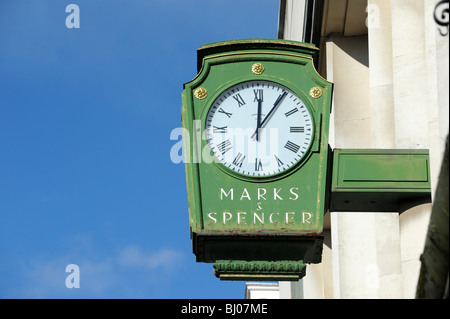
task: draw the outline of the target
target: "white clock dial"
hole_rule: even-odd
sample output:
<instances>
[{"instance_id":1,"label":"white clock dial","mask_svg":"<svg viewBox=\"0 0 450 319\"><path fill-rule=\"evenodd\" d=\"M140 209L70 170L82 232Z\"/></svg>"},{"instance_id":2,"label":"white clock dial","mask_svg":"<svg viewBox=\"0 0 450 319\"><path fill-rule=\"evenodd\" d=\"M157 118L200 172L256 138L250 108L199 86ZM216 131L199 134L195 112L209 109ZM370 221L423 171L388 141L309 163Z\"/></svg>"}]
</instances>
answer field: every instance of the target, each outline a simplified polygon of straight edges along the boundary
<instances>
[{"instance_id":1,"label":"white clock dial","mask_svg":"<svg viewBox=\"0 0 450 319\"><path fill-rule=\"evenodd\" d=\"M207 115L205 127L207 142L218 161L228 168L240 174L258 177L271 176L282 172L292 167L305 156L313 141L314 131L313 119L307 107L300 97L284 86L270 81L258 81L254 80L241 83L233 86L224 91L212 104Z\"/></svg>"}]
</instances>

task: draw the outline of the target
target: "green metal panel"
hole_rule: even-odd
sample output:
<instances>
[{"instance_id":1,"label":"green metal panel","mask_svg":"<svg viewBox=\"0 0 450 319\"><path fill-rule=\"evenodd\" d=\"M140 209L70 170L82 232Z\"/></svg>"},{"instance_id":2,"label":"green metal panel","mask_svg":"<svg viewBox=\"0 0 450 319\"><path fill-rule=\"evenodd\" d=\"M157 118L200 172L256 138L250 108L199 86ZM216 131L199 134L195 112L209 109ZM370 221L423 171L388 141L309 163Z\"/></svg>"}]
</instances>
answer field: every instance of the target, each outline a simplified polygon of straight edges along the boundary
<instances>
[{"instance_id":1,"label":"green metal panel","mask_svg":"<svg viewBox=\"0 0 450 319\"><path fill-rule=\"evenodd\" d=\"M332 84L321 77L315 70L314 59L318 50L313 45L283 40L250 39L246 40L221 42L204 45L198 51L198 75L191 81L185 84L182 96L182 123L184 130L184 143L190 224L194 251L198 261L213 262L217 260L290 260L308 262L320 262L324 212L326 208L327 182L327 172L330 160L328 143L329 117L331 105ZM205 155L213 155L203 134L209 109L216 98L226 89L238 83L251 80L273 81L288 88L303 100L312 116L314 136L312 144L307 155L291 169L278 175L256 178L241 176L228 170L216 161L205 161ZM251 71L254 63L264 64L264 73L258 74ZM198 98L194 93L200 87L207 93L206 97ZM309 92L315 87L321 94L315 95ZM282 247L291 247L291 250Z\"/></svg>"},{"instance_id":2,"label":"green metal panel","mask_svg":"<svg viewBox=\"0 0 450 319\"><path fill-rule=\"evenodd\" d=\"M228 260L220 260L213 264L214 273L217 277L223 280L257 280L296 281L302 278L306 273L306 265L301 261L293 261L289 260L277 261L248 261L236 260L232 261Z\"/></svg>"},{"instance_id":3,"label":"green metal panel","mask_svg":"<svg viewBox=\"0 0 450 319\"><path fill-rule=\"evenodd\" d=\"M317 62L319 49L313 44L287 40L261 39L245 39L243 40L236 40L216 42L205 44L198 49L197 56L197 71L200 72L204 62L204 59L210 56L223 54L224 53L237 53L242 52L246 53L251 50L269 50L273 53L282 51L288 54L297 54L312 58L315 63Z\"/></svg>"},{"instance_id":4,"label":"green metal panel","mask_svg":"<svg viewBox=\"0 0 450 319\"><path fill-rule=\"evenodd\" d=\"M244 236L235 236L231 235L211 236L206 235L200 236L194 236L193 241L194 252L197 254L197 261L210 262L214 262L219 259L234 260L245 260L249 261L256 260L302 260L306 263L319 263L321 260L323 237L283 235L284 234L269 236L261 234L262 235Z\"/></svg>"},{"instance_id":5,"label":"green metal panel","mask_svg":"<svg viewBox=\"0 0 450 319\"><path fill-rule=\"evenodd\" d=\"M401 212L413 206L424 203L431 202L430 188L429 157L427 150L375 149L335 149L333 157L333 168L330 211L348 211Z\"/></svg>"}]
</instances>

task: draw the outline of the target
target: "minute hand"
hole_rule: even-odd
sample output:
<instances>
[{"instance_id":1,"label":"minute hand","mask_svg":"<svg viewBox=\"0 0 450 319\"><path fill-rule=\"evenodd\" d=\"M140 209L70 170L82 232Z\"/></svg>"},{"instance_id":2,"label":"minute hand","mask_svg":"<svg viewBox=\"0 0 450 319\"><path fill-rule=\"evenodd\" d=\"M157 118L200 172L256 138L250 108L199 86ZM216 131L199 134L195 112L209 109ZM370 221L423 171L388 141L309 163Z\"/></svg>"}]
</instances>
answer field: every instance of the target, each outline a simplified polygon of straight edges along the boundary
<instances>
[{"instance_id":1,"label":"minute hand","mask_svg":"<svg viewBox=\"0 0 450 319\"><path fill-rule=\"evenodd\" d=\"M272 108L262 121L257 129L253 134L251 137L252 138L257 134L257 130L260 128L263 128L272 115L273 113L276 109L281 103L284 98L288 93L285 90L277 99L274 104Z\"/></svg>"}]
</instances>

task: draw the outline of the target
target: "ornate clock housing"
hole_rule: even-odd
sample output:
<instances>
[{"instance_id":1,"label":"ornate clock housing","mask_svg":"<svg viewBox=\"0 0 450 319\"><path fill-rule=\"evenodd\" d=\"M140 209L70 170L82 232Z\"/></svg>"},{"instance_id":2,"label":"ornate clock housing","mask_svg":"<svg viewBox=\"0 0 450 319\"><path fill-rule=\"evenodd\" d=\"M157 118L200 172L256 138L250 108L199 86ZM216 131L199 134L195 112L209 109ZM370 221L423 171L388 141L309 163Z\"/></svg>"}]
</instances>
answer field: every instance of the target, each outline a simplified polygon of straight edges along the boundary
<instances>
[{"instance_id":1,"label":"ornate clock housing","mask_svg":"<svg viewBox=\"0 0 450 319\"><path fill-rule=\"evenodd\" d=\"M427 150L381 150L335 149L332 153L328 143L329 125L333 85L318 74L313 63L319 49L310 44L282 40L250 39L207 44L198 49L198 74L192 81L185 83L182 95L182 122L191 237L197 261L213 262L214 275L224 280L266 280L275 281L298 280L305 275L306 264L320 262L323 245L323 219L325 211L400 211L406 209L406 202L415 205L431 201Z\"/></svg>"},{"instance_id":2,"label":"ornate clock housing","mask_svg":"<svg viewBox=\"0 0 450 319\"><path fill-rule=\"evenodd\" d=\"M329 119L331 107L332 84L321 77L313 67L318 50L314 45L283 40L250 39L206 44L197 50L197 75L192 81L185 83L182 95L182 122L191 237L197 261L214 262L216 274L222 279L240 279L297 280L303 276L304 263L320 263L322 246L323 216L327 206L326 190L330 158L328 143Z\"/></svg>"},{"instance_id":3,"label":"ornate clock housing","mask_svg":"<svg viewBox=\"0 0 450 319\"><path fill-rule=\"evenodd\" d=\"M297 94L285 86L273 81L261 80L251 80L236 84L224 90L212 103L206 118L206 136L208 144L219 163L227 170L238 175L257 178L274 176L290 170L305 158L314 139L314 120L303 99Z\"/></svg>"}]
</instances>

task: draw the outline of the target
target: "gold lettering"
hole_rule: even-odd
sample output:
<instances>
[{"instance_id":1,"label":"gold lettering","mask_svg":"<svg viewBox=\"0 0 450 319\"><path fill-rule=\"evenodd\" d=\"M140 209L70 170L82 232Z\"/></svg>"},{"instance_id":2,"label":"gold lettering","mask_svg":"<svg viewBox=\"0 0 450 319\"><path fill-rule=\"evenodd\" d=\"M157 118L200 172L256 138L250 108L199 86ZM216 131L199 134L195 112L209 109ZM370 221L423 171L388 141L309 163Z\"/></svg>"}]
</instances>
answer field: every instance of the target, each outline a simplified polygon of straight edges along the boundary
<instances>
[{"instance_id":1,"label":"gold lettering","mask_svg":"<svg viewBox=\"0 0 450 319\"><path fill-rule=\"evenodd\" d=\"M290 188L290 193L295 196L295 198L291 197L288 198L291 200L297 200L298 198L298 194L294 192L294 188L296 190L298 190L298 187L294 187Z\"/></svg>"},{"instance_id":2,"label":"gold lettering","mask_svg":"<svg viewBox=\"0 0 450 319\"><path fill-rule=\"evenodd\" d=\"M257 189L258 195L258 200L261 200L261 198L265 200L267 199L263 196L266 194L266 189L264 188L259 188ZM262 191L264 192L261 192Z\"/></svg>"},{"instance_id":3,"label":"gold lettering","mask_svg":"<svg viewBox=\"0 0 450 319\"><path fill-rule=\"evenodd\" d=\"M220 197L221 201L223 199L222 195L226 195L224 196L227 197L230 195L231 192L231 200L233 200L233 188L230 188L229 192L227 193L225 192L223 188L221 188L221 192Z\"/></svg>"},{"instance_id":4,"label":"gold lettering","mask_svg":"<svg viewBox=\"0 0 450 319\"><path fill-rule=\"evenodd\" d=\"M277 224L280 222L276 221L274 222L272 218L274 214L279 215L279 214L278 212L274 212L269 215L269 220L271 224Z\"/></svg>"},{"instance_id":5,"label":"gold lettering","mask_svg":"<svg viewBox=\"0 0 450 319\"><path fill-rule=\"evenodd\" d=\"M229 212L223 212L223 224L225 225L227 221L231 220L232 216L233 215ZM229 216L227 219L226 216Z\"/></svg>"},{"instance_id":6,"label":"gold lettering","mask_svg":"<svg viewBox=\"0 0 450 319\"><path fill-rule=\"evenodd\" d=\"M238 224L243 224L245 225L246 223L245 218L246 212L237 212L238 220ZM245 216L241 216L242 213Z\"/></svg>"},{"instance_id":7,"label":"gold lettering","mask_svg":"<svg viewBox=\"0 0 450 319\"><path fill-rule=\"evenodd\" d=\"M214 212L209 212L208 214L208 218L209 218L214 222L209 221L208 223L209 225L213 225L217 223L217 218L213 217L212 214L216 215L218 213Z\"/></svg>"},{"instance_id":8,"label":"gold lettering","mask_svg":"<svg viewBox=\"0 0 450 319\"><path fill-rule=\"evenodd\" d=\"M250 196L246 188L244 188L244 189L241 196L240 200L241 200L245 197L249 200L251 200Z\"/></svg>"},{"instance_id":9,"label":"gold lettering","mask_svg":"<svg viewBox=\"0 0 450 319\"><path fill-rule=\"evenodd\" d=\"M312 217L312 214L308 212L304 211L306 212L302 212L302 223L305 224L305 222L309 224L311 224L311 222L309 221ZM306 215L309 217L305 218L305 216Z\"/></svg>"},{"instance_id":10,"label":"gold lettering","mask_svg":"<svg viewBox=\"0 0 450 319\"><path fill-rule=\"evenodd\" d=\"M256 222L256 219L258 219L261 224L264 224L264 214L262 211L261 215L262 213L261 218L257 213L253 213L254 217L253 225L254 224L255 226Z\"/></svg>"},{"instance_id":11,"label":"gold lettering","mask_svg":"<svg viewBox=\"0 0 450 319\"><path fill-rule=\"evenodd\" d=\"M281 188L277 189L278 188L274 188L274 200L280 199L281 201L282 199L283 198L278 195L278 194L281 190Z\"/></svg>"},{"instance_id":12,"label":"gold lettering","mask_svg":"<svg viewBox=\"0 0 450 319\"><path fill-rule=\"evenodd\" d=\"M295 212L286 212L285 215L285 221L286 225L291 224L295 224L295 221L293 220L294 216L292 215L295 215Z\"/></svg>"}]
</instances>

